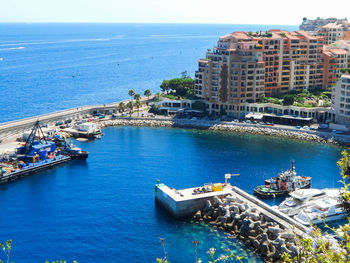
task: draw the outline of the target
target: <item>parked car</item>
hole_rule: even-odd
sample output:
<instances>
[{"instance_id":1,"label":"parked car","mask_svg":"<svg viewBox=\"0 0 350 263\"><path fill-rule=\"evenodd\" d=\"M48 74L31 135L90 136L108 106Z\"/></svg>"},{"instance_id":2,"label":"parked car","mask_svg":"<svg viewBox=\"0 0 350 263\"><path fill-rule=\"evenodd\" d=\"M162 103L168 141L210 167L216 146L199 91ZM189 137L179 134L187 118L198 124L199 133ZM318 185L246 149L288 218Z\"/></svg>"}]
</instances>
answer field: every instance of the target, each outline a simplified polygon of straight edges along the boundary
<instances>
[{"instance_id":1,"label":"parked car","mask_svg":"<svg viewBox=\"0 0 350 263\"><path fill-rule=\"evenodd\" d=\"M306 130L310 130L310 127L308 126L303 126L303 129Z\"/></svg>"},{"instance_id":2,"label":"parked car","mask_svg":"<svg viewBox=\"0 0 350 263\"><path fill-rule=\"evenodd\" d=\"M62 121L57 121L55 125L55 126L59 126L64 124L64 122Z\"/></svg>"},{"instance_id":3,"label":"parked car","mask_svg":"<svg viewBox=\"0 0 350 263\"><path fill-rule=\"evenodd\" d=\"M301 129L301 126L295 126L296 129Z\"/></svg>"},{"instance_id":4,"label":"parked car","mask_svg":"<svg viewBox=\"0 0 350 263\"><path fill-rule=\"evenodd\" d=\"M328 128L328 124L320 124L318 128L321 129L327 129Z\"/></svg>"}]
</instances>

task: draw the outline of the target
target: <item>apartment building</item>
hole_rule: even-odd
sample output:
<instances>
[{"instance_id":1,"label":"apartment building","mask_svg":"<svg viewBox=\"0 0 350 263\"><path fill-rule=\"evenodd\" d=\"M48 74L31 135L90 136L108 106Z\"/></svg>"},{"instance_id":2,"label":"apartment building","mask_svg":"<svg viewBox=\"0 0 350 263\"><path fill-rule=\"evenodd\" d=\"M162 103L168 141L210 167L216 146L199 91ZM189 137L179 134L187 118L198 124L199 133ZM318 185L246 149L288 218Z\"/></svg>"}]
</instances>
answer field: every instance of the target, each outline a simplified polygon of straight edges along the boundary
<instances>
[{"instance_id":1,"label":"apartment building","mask_svg":"<svg viewBox=\"0 0 350 263\"><path fill-rule=\"evenodd\" d=\"M244 103L250 103L259 102L264 95L270 96L285 93L291 90L301 91L306 88L313 87L322 87L323 79L323 67L322 60L323 38L311 35L303 31L292 32L277 30L272 30L268 32L234 32L220 38L213 50L208 50L206 58L198 60L198 71L196 71L195 90L195 95L209 102L209 112L216 114L224 113L236 116L245 109Z\"/></svg>"},{"instance_id":2,"label":"apartment building","mask_svg":"<svg viewBox=\"0 0 350 263\"><path fill-rule=\"evenodd\" d=\"M340 22L330 23L318 29L316 34L323 37L326 45L329 45L339 40L350 40L350 34L349 29L350 31L350 25L348 21L340 23L338 23Z\"/></svg>"},{"instance_id":3,"label":"apartment building","mask_svg":"<svg viewBox=\"0 0 350 263\"><path fill-rule=\"evenodd\" d=\"M332 106L335 111L336 115L336 121L341 124L344 124L349 125L350 123L350 74L343 74L340 79L337 83L337 85L332 88Z\"/></svg>"},{"instance_id":4,"label":"apartment building","mask_svg":"<svg viewBox=\"0 0 350 263\"><path fill-rule=\"evenodd\" d=\"M342 73L341 70L348 67L348 53L345 49L333 48L331 49L326 50L323 52L324 66L324 87L327 88L332 87L337 81L341 76Z\"/></svg>"}]
</instances>

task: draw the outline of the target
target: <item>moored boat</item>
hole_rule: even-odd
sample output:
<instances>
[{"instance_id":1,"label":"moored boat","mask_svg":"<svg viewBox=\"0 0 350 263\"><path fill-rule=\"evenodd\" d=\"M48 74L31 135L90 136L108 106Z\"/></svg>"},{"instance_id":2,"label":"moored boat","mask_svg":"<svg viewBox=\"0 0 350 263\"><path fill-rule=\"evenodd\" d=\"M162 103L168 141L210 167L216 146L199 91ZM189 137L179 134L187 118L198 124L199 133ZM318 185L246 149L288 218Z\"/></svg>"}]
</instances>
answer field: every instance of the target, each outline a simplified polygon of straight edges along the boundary
<instances>
[{"instance_id":1,"label":"moored boat","mask_svg":"<svg viewBox=\"0 0 350 263\"><path fill-rule=\"evenodd\" d=\"M262 198L272 198L286 195L291 192L298 189L303 189L311 187L311 177L307 176L300 176L296 173L294 165L294 161L292 161L290 170L285 171L278 174L278 176L270 179L265 180L265 185L257 186L254 190L254 194Z\"/></svg>"},{"instance_id":2,"label":"moored boat","mask_svg":"<svg viewBox=\"0 0 350 263\"><path fill-rule=\"evenodd\" d=\"M343 209L339 198L329 197L325 197L320 199L316 200L305 207L296 215L293 218L300 223L306 225L314 225L337 220L345 218L347 214L345 210Z\"/></svg>"},{"instance_id":3,"label":"moored boat","mask_svg":"<svg viewBox=\"0 0 350 263\"><path fill-rule=\"evenodd\" d=\"M286 198L278 207L278 210L288 215L289 216L293 216L298 214L303 208L317 200L326 197L331 197L336 198L340 195L339 189L321 189L323 190L317 189L312 188L310 189L299 189L290 193L290 197Z\"/></svg>"},{"instance_id":4,"label":"moored boat","mask_svg":"<svg viewBox=\"0 0 350 263\"><path fill-rule=\"evenodd\" d=\"M62 154L68 156L73 160L86 160L88 157L89 152L81 150L82 149L78 147L73 144L69 143L70 144L66 143L63 147L62 150Z\"/></svg>"}]
</instances>

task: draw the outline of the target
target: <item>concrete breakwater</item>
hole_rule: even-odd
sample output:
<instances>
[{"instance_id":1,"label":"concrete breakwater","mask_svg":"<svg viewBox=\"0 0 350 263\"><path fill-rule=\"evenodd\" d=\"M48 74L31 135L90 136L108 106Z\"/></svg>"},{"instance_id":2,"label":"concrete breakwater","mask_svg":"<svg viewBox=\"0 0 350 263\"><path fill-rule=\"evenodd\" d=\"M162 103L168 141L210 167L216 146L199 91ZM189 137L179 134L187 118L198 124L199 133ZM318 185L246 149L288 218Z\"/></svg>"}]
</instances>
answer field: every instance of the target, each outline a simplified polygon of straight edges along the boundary
<instances>
[{"instance_id":1,"label":"concrete breakwater","mask_svg":"<svg viewBox=\"0 0 350 263\"><path fill-rule=\"evenodd\" d=\"M161 127L175 127L186 128L205 129L217 131L223 131L239 133L280 137L310 141L325 143L330 143L340 145L349 145L350 141L348 136L333 136L327 133L304 131L298 131L280 128L275 128L271 126L261 125L258 126L254 125L247 125L232 123L231 124L214 121L189 120L185 119L156 119L134 118L124 118L122 119L108 120L100 122L101 128L112 126L138 126Z\"/></svg>"},{"instance_id":2,"label":"concrete breakwater","mask_svg":"<svg viewBox=\"0 0 350 263\"><path fill-rule=\"evenodd\" d=\"M288 252L292 257L298 254L295 236L296 234L290 229L286 229L285 226L279 224L267 215L259 212L257 208L248 204L239 198L231 195L228 195L223 197L215 196L210 200L206 200L206 207L199 211L193 216L194 221L204 221L223 231L230 233L232 237L237 238L244 242L247 246L251 246L259 253L265 257L266 262L274 262L280 260L284 252Z\"/></svg>"}]
</instances>

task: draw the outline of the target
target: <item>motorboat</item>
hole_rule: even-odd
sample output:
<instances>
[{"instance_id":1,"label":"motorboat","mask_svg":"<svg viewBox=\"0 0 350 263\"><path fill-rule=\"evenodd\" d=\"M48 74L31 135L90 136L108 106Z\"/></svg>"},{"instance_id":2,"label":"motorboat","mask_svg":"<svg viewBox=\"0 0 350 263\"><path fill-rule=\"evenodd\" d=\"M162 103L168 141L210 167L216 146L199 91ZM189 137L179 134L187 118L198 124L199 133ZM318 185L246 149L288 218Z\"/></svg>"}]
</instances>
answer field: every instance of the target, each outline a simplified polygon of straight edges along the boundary
<instances>
[{"instance_id":1,"label":"motorboat","mask_svg":"<svg viewBox=\"0 0 350 263\"><path fill-rule=\"evenodd\" d=\"M303 208L307 205L310 205L311 202L319 199L324 197L328 197L337 198L339 195L339 189L323 189L323 190L311 188L312 189L299 189L290 193L290 197L286 198L278 207L278 210L288 215L289 216L293 216L298 214L302 208Z\"/></svg>"},{"instance_id":2,"label":"motorboat","mask_svg":"<svg viewBox=\"0 0 350 263\"><path fill-rule=\"evenodd\" d=\"M301 209L299 213L293 217L295 220L304 225L315 225L320 224L324 222L328 222L337 220L345 218L347 214L343 208L341 202L339 198L331 197L324 197L313 201L308 205Z\"/></svg>"}]
</instances>

